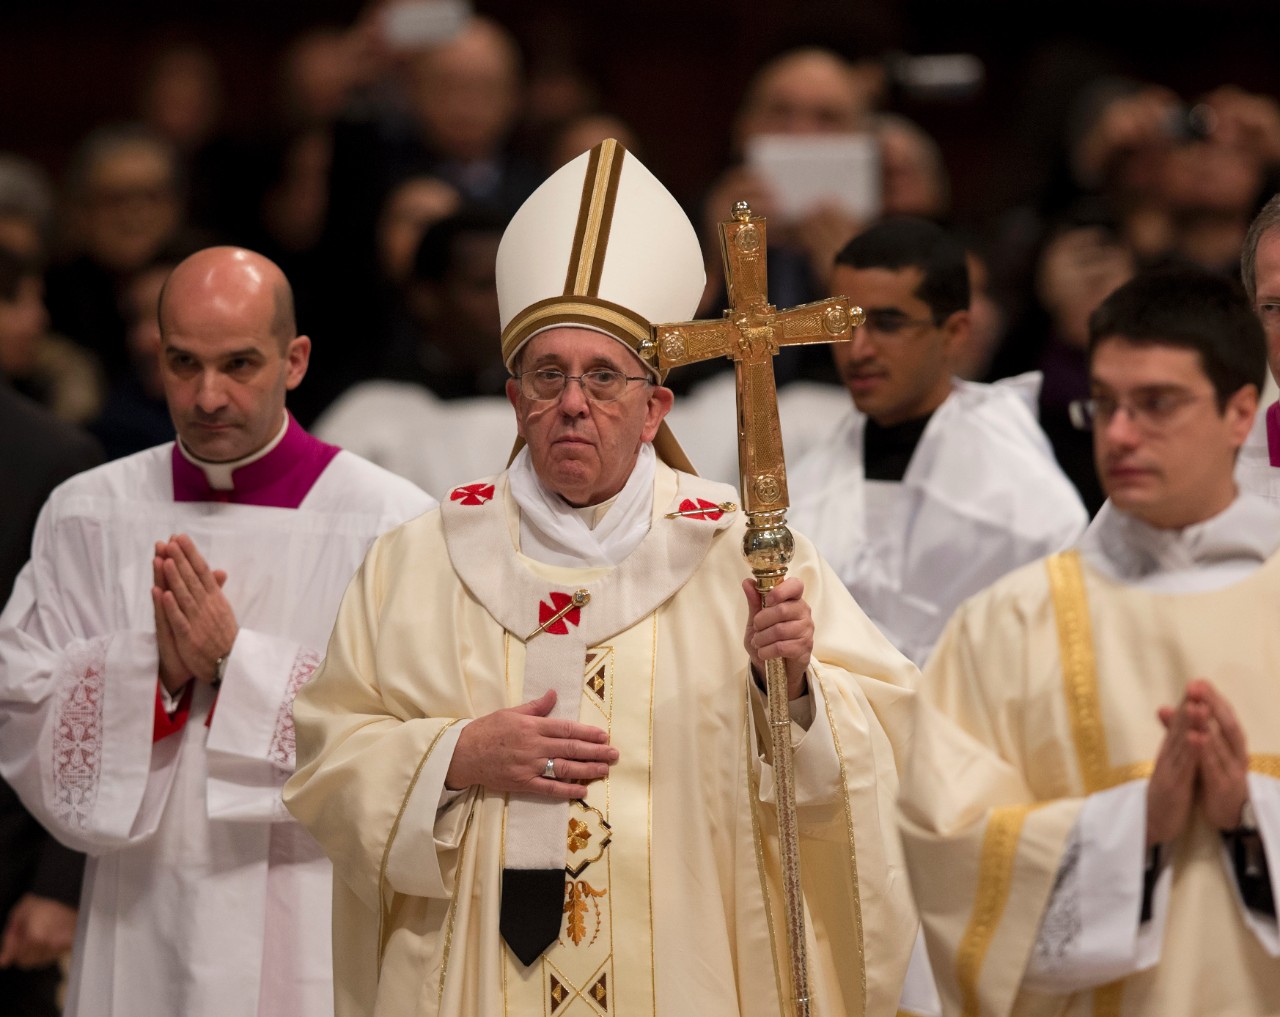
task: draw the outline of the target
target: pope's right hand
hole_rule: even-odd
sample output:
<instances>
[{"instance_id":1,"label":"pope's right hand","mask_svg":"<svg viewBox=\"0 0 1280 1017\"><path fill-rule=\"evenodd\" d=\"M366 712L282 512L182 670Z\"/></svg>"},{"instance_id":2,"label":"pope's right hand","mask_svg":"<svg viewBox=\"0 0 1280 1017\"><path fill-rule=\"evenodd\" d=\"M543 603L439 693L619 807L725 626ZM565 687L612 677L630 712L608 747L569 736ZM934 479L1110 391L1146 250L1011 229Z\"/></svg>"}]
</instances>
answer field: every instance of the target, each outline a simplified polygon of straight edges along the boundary
<instances>
[{"instance_id":1,"label":"pope's right hand","mask_svg":"<svg viewBox=\"0 0 1280 1017\"><path fill-rule=\"evenodd\" d=\"M541 697L513 708L499 710L471 721L460 733L445 780L446 787L456 790L477 784L493 791L530 793L555 798L570 799L584 797L588 782L608 776L609 768L618 758L618 751L607 743L608 734L601 728L548 716L556 701L555 691L548 690ZM544 776L547 760L553 760L555 779Z\"/></svg>"}]
</instances>

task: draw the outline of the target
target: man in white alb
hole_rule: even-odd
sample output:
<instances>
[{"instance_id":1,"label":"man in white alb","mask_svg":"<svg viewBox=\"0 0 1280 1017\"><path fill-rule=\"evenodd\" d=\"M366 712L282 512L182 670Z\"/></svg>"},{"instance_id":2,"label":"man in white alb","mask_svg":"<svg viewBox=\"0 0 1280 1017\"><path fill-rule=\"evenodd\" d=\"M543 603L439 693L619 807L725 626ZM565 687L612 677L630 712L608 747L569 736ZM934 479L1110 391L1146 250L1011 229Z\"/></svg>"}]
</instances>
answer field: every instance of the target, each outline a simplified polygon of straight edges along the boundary
<instances>
[{"instance_id":1,"label":"man in white alb","mask_svg":"<svg viewBox=\"0 0 1280 1017\"><path fill-rule=\"evenodd\" d=\"M297 335L289 285L275 264L244 249L221 247L199 251L174 269L161 295L162 373L178 440L81 474L55 489L40 516L31 556L0 619L0 769L31 811L62 841L89 854L66 1011L72 1017L306 1017L331 1012L330 867L319 848L283 808L279 790L294 765L293 696L317 666L343 590L375 536L435 504L412 484L306 434L285 410L285 396L307 371L311 340Z\"/></svg>"},{"instance_id":2,"label":"man in white alb","mask_svg":"<svg viewBox=\"0 0 1280 1017\"><path fill-rule=\"evenodd\" d=\"M789 992L769 734L759 683L767 657L787 660L813 1014L893 1014L915 928L892 817L914 669L872 626L801 536L789 577L761 608L740 549L745 526L733 489L692 475L663 419L674 396L639 353L654 322L686 319L703 289L702 260L693 228L668 191L612 139L556 172L521 208L506 231L496 262L509 390L522 447L505 473L453 489L439 509L379 539L345 597L323 667L296 703L300 767L286 787L285 802L334 859L338 1014L529 1015L782 1015Z\"/></svg>"},{"instance_id":3,"label":"man in white alb","mask_svg":"<svg viewBox=\"0 0 1280 1017\"><path fill-rule=\"evenodd\" d=\"M955 606L1015 567L1067 546L1084 531L1088 516L1027 404L1013 386L973 383L952 376L949 356L968 335L970 290L965 248L934 223L908 216L887 219L856 235L838 254L831 287L865 310L868 319L849 342L831 347L852 402L828 442L813 445L792 472L793 523L812 540L871 619L903 653L921 667Z\"/></svg>"}]
</instances>

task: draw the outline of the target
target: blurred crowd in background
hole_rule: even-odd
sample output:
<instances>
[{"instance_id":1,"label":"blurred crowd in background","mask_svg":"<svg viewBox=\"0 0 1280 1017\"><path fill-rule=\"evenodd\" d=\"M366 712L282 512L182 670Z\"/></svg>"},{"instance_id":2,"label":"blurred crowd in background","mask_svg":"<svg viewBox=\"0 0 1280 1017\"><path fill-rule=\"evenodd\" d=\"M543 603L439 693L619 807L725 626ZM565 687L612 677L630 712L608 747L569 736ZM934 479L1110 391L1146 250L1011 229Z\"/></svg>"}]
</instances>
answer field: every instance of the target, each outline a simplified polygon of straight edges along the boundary
<instances>
[{"instance_id":1,"label":"blurred crowd in background","mask_svg":"<svg viewBox=\"0 0 1280 1017\"><path fill-rule=\"evenodd\" d=\"M608 135L620 139L673 187L703 231L709 279L701 313L714 317L725 304L714 225L742 198L770 221L770 298L781 307L826 295L833 254L875 216L909 212L957 229L970 248L975 336L953 365L958 375L986 381L1041 370L1040 420L1089 507L1099 502L1088 436L1069 427L1067 403L1087 394L1083 347L1089 311L1141 265L1185 261L1235 275L1247 223L1278 186L1280 107L1244 56L1232 75L1220 45L1197 73L1145 50L1129 62L1068 41L1041 49L1008 96L1011 77L971 43L983 27L971 23L954 44L909 29L907 16L930 5L870 4L857 20L843 4L798 4L796 18L725 4L690 13L671 3L638 4L630 41L609 35L601 12L569 3L512 5L422 0L283 5L274 22L265 42L247 35L240 51L212 8L166 19L142 5L129 30L143 59L123 79L99 80L102 63L59 67L60 87L110 96L78 105L51 94L50 109L112 109L100 122L45 124L23 90L0 141L0 370L8 384L96 435L112 458L173 437L159 384L156 300L167 271L193 249L220 242L248 246L279 262L294 285L301 329L315 341L310 374L289 405L310 426L356 383L381 378L422 386L441 401L502 394L493 258L507 218L549 173ZM817 136L862 138L865 205L829 197L799 205L780 193L758 142L792 137L798 152ZM88 54L78 4L52 4L69 19L58 27L16 7L7 14L9 41L43 39L54 53L59 30ZM825 347L792 351L779 364L779 381L838 382ZM673 388L689 390L727 363L672 377ZM233 27L252 24L241 5L229 4ZM1202 10L1174 5L1168 19Z\"/></svg>"}]
</instances>

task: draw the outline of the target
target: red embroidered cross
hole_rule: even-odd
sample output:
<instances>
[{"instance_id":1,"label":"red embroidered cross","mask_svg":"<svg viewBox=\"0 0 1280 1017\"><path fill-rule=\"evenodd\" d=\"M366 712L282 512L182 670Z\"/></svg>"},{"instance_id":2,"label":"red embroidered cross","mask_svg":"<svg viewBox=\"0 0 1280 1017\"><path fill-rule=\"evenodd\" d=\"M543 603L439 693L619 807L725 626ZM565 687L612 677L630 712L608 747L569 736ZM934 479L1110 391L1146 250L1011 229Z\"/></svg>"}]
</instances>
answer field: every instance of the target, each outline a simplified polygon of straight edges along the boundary
<instances>
[{"instance_id":1,"label":"red embroidered cross","mask_svg":"<svg viewBox=\"0 0 1280 1017\"><path fill-rule=\"evenodd\" d=\"M723 510L717 504L698 497L696 501L689 499L683 500L679 507L680 513L688 518L718 520L723 516ZM701 509L706 511L697 511Z\"/></svg>"},{"instance_id":2,"label":"red embroidered cross","mask_svg":"<svg viewBox=\"0 0 1280 1017\"><path fill-rule=\"evenodd\" d=\"M456 488L450 492L450 499L454 501L460 501L462 505L467 506L482 505L493 499L495 491L494 485L490 484L476 483Z\"/></svg>"},{"instance_id":3,"label":"red embroidered cross","mask_svg":"<svg viewBox=\"0 0 1280 1017\"><path fill-rule=\"evenodd\" d=\"M551 634L567 634L568 630L567 622L575 626L579 624L581 608L573 606L573 596L563 593L553 591L550 595L551 605L542 600L539 605L539 623L544 626L541 630ZM557 614L561 615L556 621L550 622Z\"/></svg>"}]
</instances>

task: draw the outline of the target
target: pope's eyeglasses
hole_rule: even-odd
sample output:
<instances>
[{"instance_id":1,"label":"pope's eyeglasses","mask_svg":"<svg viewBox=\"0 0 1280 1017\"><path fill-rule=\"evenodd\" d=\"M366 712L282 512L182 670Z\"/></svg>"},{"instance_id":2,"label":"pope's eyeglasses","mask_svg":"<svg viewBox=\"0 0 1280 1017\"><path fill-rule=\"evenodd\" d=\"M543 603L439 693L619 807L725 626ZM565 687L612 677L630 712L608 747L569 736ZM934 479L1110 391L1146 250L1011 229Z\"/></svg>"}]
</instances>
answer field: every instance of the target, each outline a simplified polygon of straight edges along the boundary
<instances>
[{"instance_id":1,"label":"pope's eyeglasses","mask_svg":"<svg viewBox=\"0 0 1280 1017\"><path fill-rule=\"evenodd\" d=\"M557 369L544 368L522 372L518 377L522 394L528 399L541 402L560 400L570 380L579 383L586 397L594 403L604 403L617 400L626 392L628 383L635 381L653 384L653 379L647 376L633 377L611 369L597 368L576 376L567 374Z\"/></svg>"}]
</instances>

